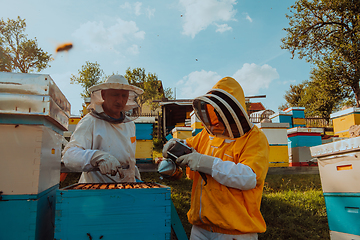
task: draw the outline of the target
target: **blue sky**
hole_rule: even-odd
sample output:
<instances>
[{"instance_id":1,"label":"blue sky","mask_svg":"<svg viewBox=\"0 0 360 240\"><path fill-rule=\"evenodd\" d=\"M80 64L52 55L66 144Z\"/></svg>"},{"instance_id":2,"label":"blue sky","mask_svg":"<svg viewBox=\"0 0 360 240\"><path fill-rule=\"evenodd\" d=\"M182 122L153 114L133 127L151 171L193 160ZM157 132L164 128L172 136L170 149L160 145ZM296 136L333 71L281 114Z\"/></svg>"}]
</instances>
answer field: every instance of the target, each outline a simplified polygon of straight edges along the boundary
<instances>
[{"instance_id":1,"label":"blue sky","mask_svg":"<svg viewBox=\"0 0 360 240\"><path fill-rule=\"evenodd\" d=\"M281 40L287 33L282 29L288 26L288 20L285 15L295 0L224 0L169 0L165 1L155 0L150 1L90 0L63 0L59 1L39 0L29 1L21 0L1 1L0 15L4 20L15 19L19 16L27 22L26 32L29 38L37 38L38 46L54 56L51 67L40 72L50 75L71 103L72 114L78 115L83 101L80 96L83 89L78 85L70 84L70 78L72 74L76 75L86 61L97 62L107 75L114 73L125 74L126 68L145 68L147 73L156 73L165 88L172 87L177 99L189 99L206 93L217 81L226 76L233 76L244 89L245 96L266 95L267 98L251 99L252 103L261 101L266 108L277 112L280 105L285 103L284 95L291 84L297 84L309 78L310 64L296 57L292 60L289 52L280 48ZM55 50L57 45L66 42L72 42L74 47L70 51L56 54Z\"/></svg>"}]
</instances>

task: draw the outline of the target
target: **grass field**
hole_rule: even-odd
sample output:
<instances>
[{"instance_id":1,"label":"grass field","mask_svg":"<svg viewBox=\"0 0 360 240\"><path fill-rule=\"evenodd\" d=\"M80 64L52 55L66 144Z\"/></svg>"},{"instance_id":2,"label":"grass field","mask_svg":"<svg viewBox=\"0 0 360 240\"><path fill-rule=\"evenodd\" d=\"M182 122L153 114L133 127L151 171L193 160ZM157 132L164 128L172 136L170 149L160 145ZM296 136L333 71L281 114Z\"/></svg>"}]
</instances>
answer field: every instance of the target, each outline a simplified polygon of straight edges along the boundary
<instances>
[{"instance_id":1,"label":"grass field","mask_svg":"<svg viewBox=\"0 0 360 240\"><path fill-rule=\"evenodd\" d=\"M259 240L263 240L314 239L318 239L325 240L330 239L325 204L319 175L301 174L303 175L268 175L266 179L261 207L261 211L267 224L267 232L259 234ZM142 177L143 181L157 182L170 187L172 191L172 199L187 235L190 236L191 226L187 220L186 214L190 206L190 193L192 181L184 177L178 181L160 180L158 173L142 173Z\"/></svg>"},{"instance_id":2,"label":"grass field","mask_svg":"<svg viewBox=\"0 0 360 240\"><path fill-rule=\"evenodd\" d=\"M292 239L296 240L307 239L313 240L317 239L326 240L330 239L325 204L319 175L304 174L294 175L268 175L266 179L261 207L261 211L267 224L267 232L259 234L259 240L285 240ZM143 172L141 175L144 182L155 182L171 187L172 199L186 233L190 237L191 225L188 223L186 214L190 207L190 198L192 181L184 177L179 181L160 180L158 173L150 172ZM77 182L79 174L69 174L65 181L61 183L60 188Z\"/></svg>"}]
</instances>

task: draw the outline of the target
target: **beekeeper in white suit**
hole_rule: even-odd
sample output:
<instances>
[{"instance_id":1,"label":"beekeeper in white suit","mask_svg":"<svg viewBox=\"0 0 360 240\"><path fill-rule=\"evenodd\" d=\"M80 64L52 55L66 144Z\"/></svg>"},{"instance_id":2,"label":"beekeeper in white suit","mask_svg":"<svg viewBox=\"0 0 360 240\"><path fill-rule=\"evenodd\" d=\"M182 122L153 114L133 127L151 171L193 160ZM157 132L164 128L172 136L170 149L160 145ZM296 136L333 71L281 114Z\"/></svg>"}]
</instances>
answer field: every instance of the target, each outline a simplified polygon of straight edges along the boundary
<instances>
[{"instance_id":1,"label":"beekeeper in white suit","mask_svg":"<svg viewBox=\"0 0 360 240\"><path fill-rule=\"evenodd\" d=\"M137 107L136 97L144 92L142 89L129 84L127 80L121 75L112 75L105 82L94 86L89 89L91 93L91 102L87 109L91 111L85 117L80 120L69 142L65 147L63 151L63 161L66 167L74 171L83 171L78 183L103 183L115 181L120 182L132 182L136 181L135 176L140 180L140 175L136 165L135 155L136 145L135 127L133 115L127 113ZM101 171L90 171L97 167Z\"/></svg>"}]
</instances>

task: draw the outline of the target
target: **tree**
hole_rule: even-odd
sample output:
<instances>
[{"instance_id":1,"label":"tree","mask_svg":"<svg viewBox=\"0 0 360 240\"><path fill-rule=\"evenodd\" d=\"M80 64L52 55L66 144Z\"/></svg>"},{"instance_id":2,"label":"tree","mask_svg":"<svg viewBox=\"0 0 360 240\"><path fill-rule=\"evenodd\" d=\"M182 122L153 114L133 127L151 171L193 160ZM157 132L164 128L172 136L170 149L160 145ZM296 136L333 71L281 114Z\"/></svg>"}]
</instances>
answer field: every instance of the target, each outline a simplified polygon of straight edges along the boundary
<instances>
[{"instance_id":1,"label":"tree","mask_svg":"<svg viewBox=\"0 0 360 240\"><path fill-rule=\"evenodd\" d=\"M26 34L24 34L26 26L25 20L18 17L17 20L8 19L6 23L2 18L0 24L0 70L10 72L20 72L25 73L32 72L35 70L38 72L50 66L49 63L51 55L39 48L37 43L37 39L28 39Z\"/></svg>"},{"instance_id":2,"label":"tree","mask_svg":"<svg viewBox=\"0 0 360 240\"><path fill-rule=\"evenodd\" d=\"M84 98L91 97L91 93L87 90L91 87L104 81L104 78L101 78L104 73L102 69L100 69L100 65L97 62L93 63L86 61L85 65L82 66L81 70L78 70L78 76L72 75L70 79L70 83L73 84L80 84L84 89L83 93L79 94Z\"/></svg>"},{"instance_id":3,"label":"tree","mask_svg":"<svg viewBox=\"0 0 360 240\"><path fill-rule=\"evenodd\" d=\"M352 90L356 99L356 105L360 107L360 90L359 86L360 76L360 1L356 0L298 0L291 8L290 13L293 15L285 15L289 20L290 28L283 28L287 33L286 37L281 40L283 44L281 48L290 50L293 58L297 53L300 59L304 58L319 67L323 64L332 67L328 70L332 72L330 78L324 80L331 82L336 81L338 85Z\"/></svg>"},{"instance_id":4,"label":"tree","mask_svg":"<svg viewBox=\"0 0 360 240\"><path fill-rule=\"evenodd\" d=\"M339 82L331 77L333 73L331 69L335 70L329 66L319 65L324 67L314 68L311 72L310 81L305 81L297 85L290 85L290 89L284 97L287 102L282 108L291 107L305 107L305 114L308 116L319 116L328 120L329 120L331 113L335 110L339 110L343 105L348 104L354 98L350 88L342 86Z\"/></svg>"},{"instance_id":5,"label":"tree","mask_svg":"<svg viewBox=\"0 0 360 240\"><path fill-rule=\"evenodd\" d=\"M285 108L294 107L300 107L301 103L301 99L303 98L304 93L307 82L305 80L304 82L297 85L290 85L290 89L288 90L284 96L285 100L286 100L286 104L279 106L280 111L281 110L284 110Z\"/></svg>"},{"instance_id":6,"label":"tree","mask_svg":"<svg viewBox=\"0 0 360 240\"><path fill-rule=\"evenodd\" d=\"M168 89L163 90L162 83L158 78L156 74L150 73L146 74L145 69L143 68L136 68L132 69L128 68L124 77L128 79L130 85L134 85L143 89L144 93L138 97L139 101L140 108L146 103L148 103L154 111L160 104L151 101L154 100L159 100L165 97L171 97L172 93L171 89L167 88Z\"/></svg>"}]
</instances>

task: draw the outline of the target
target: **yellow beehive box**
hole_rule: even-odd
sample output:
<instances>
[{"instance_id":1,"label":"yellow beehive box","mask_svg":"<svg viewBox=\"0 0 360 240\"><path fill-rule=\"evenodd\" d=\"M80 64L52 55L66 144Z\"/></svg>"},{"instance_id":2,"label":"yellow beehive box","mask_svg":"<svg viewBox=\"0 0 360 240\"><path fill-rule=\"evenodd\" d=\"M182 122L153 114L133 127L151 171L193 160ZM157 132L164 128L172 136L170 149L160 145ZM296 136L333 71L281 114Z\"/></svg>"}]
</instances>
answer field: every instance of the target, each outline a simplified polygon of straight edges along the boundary
<instances>
[{"instance_id":1,"label":"yellow beehive box","mask_svg":"<svg viewBox=\"0 0 360 240\"><path fill-rule=\"evenodd\" d=\"M69 124L68 131L74 132L73 131L75 130L76 126L79 122L81 119L81 117L79 116L71 116L69 119Z\"/></svg>"},{"instance_id":2,"label":"yellow beehive box","mask_svg":"<svg viewBox=\"0 0 360 240\"><path fill-rule=\"evenodd\" d=\"M192 128L190 127L176 127L172 130L172 134L174 138L182 139L186 139L187 138L192 137Z\"/></svg>"},{"instance_id":3,"label":"yellow beehive box","mask_svg":"<svg viewBox=\"0 0 360 240\"><path fill-rule=\"evenodd\" d=\"M350 126L355 125L359 125L360 123L360 108L352 107L354 108L350 108L331 114L330 117L333 122L333 124L334 134L339 136L340 137L349 137L349 130Z\"/></svg>"},{"instance_id":4,"label":"yellow beehive box","mask_svg":"<svg viewBox=\"0 0 360 240\"><path fill-rule=\"evenodd\" d=\"M191 127L193 130L198 129L203 129L204 127L202 123L200 122L195 122L193 123L192 123Z\"/></svg>"},{"instance_id":5,"label":"yellow beehive box","mask_svg":"<svg viewBox=\"0 0 360 240\"><path fill-rule=\"evenodd\" d=\"M269 167L287 167L289 166L288 147L287 145L270 145L269 158Z\"/></svg>"},{"instance_id":6,"label":"yellow beehive box","mask_svg":"<svg viewBox=\"0 0 360 240\"><path fill-rule=\"evenodd\" d=\"M306 119L304 118L293 118L293 124L294 126L298 125L302 125L306 126Z\"/></svg>"},{"instance_id":7,"label":"yellow beehive box","mask_svg":"<svg viewBox=\"0 0 360 240\"><path fill-rule=\"evenodd\" d=\"M136 147L135 158L138 159L152 159L153 149L153 141L151 140L136 140Z\"/></svg>"},{"instance_id":8,"label":"yellow beehive box","mask_svg":"<svg viewBox=\"0 0 360 240\"><path fill-rule=\"evenodd\" d=\"M202 123L197 117L194 112L193 110L190 114L191 122L191 127L193 130L193 131L197 129L203 129L204 127Z\"/></svg>"},{"instance_id":9,"label":"yellow beehive box","mask_svg":"<svg viewBox=\"0 0 360 240\"><path fill-rule=\"evenodd\" d=\"M269 159L269 167L285 167L289 166L288 148L287 131L288 126L289 128L289 123L259 123L255 125L263 131L267 138L268 142L270 146Z\"/></svg>"}]
</instances>

